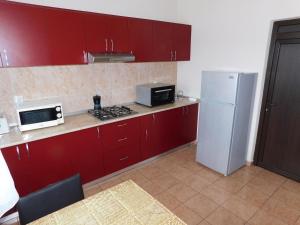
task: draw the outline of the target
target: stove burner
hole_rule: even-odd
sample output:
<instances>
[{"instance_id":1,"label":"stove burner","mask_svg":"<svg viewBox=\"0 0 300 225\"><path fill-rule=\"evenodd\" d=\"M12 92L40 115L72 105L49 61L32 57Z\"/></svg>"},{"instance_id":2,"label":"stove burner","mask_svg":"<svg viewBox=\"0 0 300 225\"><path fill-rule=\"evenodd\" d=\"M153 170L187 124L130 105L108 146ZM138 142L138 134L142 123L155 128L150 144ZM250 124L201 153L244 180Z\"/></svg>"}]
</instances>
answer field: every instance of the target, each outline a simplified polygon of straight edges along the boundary
<instances>
[{"instance_id":1,"label":"stove burner","mask_svg":"<svg viewBox=\"0 0 300 225\"><path fill-rule=\"evenodd\" d=\"M115 118L122 117L138 113L134 111L127 107L123 106L119 107L120 106L113 106L111 107L104 107L98 110L89 110L88 112L97 118L104 121L105 120L113 119Z\"/></svg>"}]
</instances>

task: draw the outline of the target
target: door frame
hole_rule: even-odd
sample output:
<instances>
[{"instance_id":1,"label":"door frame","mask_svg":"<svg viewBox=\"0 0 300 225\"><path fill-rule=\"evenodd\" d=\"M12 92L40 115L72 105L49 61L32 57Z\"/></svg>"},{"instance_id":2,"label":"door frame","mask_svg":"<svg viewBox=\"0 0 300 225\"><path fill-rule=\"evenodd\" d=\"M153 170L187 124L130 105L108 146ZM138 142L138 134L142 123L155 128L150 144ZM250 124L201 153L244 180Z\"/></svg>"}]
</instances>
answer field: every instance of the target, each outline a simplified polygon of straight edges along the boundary
<instances>
[{"instance_id":1,"label":"door frame","mask_svg":"<svg viewBox=\"0 0 300 225\"><path fill-rule=\"evenodd\" d=\"M256 165L280 174L289 177L293 179L299 180L299 178L277 168L273 168L265 165L262 162L264 151L265 137L266 137L268 118L266 111L268 104L269 95L273 93L273 91L276 75L276 71L273 71L274 65L278 63L278 59L280 51L276 51L277 46L279 41L295 39L300 39L300 19L294 19L288 20L278 21L274 22L269 52L266 73L262 102L261 106L259 124L258 128L256 144L254 158L254 165Z\"/></svg>"}]
</instances>

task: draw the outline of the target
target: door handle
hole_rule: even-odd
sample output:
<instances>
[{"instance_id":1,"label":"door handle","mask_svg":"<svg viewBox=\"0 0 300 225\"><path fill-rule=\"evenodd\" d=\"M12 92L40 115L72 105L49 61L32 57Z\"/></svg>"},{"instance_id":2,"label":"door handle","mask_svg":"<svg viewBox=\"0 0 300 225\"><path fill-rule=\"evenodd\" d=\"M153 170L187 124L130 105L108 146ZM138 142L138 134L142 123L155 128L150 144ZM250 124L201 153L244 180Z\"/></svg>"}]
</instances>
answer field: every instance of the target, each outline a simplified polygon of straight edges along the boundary
<instances>
[{"instance_id":1,"label":"door handle","mask_svg":"<svg viewBox=\"0 0 300 225\"><path fill-rule=\"evenodd\" d=\"M5 63L8 68L9 65L7 53L7 50L5 49L3 50L5 61L7 63Z\"/></svg>"},{"instance_id":2,"label":"door handle","mask_svg":"<svg viewBox=\"0 0 300 225\"><path fill-rule=\"evenodd\" d=\"M2 53L0 51L0 55L1 67L4 67L2 56Z\"/></svg>"},{"instance_id":3,"label":"door handle","mask_svg":"<svg viewBox=\"0 0 300 225\"><path fill-rule=\"evenodd\" d=\"M265 112L269 112L270 111L272 107L276 107L278 105L275 103L267 103L266 106L267 104L265 111Z\"/></svg>"},{"instance_id":4,"label":"door handle","mask_svg":"<svg viewBox=\"0 0 300 225\"><path fill-rule=\"evenodd\" d=\"M27 142L26 145L25 144L28 160L30 157L30 153L29 144Z\"/></svg>"},{"instance_id":5,"label":"door handle","mask_svg":"<svg viewBox=\"0 0 300 225\"><path fill-rule=\"evenodd\" d=\"M125 138L119 139L118 142L122 142L127 140L128 138L126 136Z\"/></svg>"},{"instance_id":6,"label":"door handle","mask_svg":"<svg viewBox=\"0 0 300 225\"><path fill-rule=\"evenodd\" d=\"M146 129L145 132L146 142L148 139L148 129Z\"/></svg>"},{"instance_id":7,"label":"door handle","mask_svg":"<svg viewBox=\"0 0 300 225\"><path fill-rule=\"evenodd\" d=\"M159 93L166 92L174 90L170 88L171 89L167 89L159 90L155 91L155 93Z\"/></svg>"},{"instance_id":8,"label":"door handle","mask_svg":"<svg viewBox=\"0 0 300 225\"><path fill-rule=\"evenodd\" d=\"M123 123L125 124L120 124L116 126L121 127L127 126L127 123Z\"/></svg>"},{"instance_id":9,"label":"door handle","mask_svg":"<svg viewBox=\"0 0 300 225\"><path fill-rule=\"evenodd\" d=\"M100 136L100 130L98 126L97 128L97 137L99 140Z\"/></svg>"},{"instance_id":10,"label":"door handle","mask_svg":"<svg viewBox=\"0 0 300 225\"><path fill-rule=\"evenodd\" d=\"M175 62L177 59L177 51L175 49L174 58L175 56Z\"/></svg>"},{"instance_id":11,"label":"door handle","mask_svg":"<svg viewBox=\"0 0 300 225\"><path fill-rule=\"evenodd\" d=\"M125 157L120 159L120 161L123 161L128 159L130 157L127 156Z\"/></svg>"},{"instance_id":12,"label":"door handle","mask_svg":"<svg viewBox=\"0 0 300 225\"><path fill-rule=\"evenodd\" d=\"M18 157L19 162L21 159L20 153L19 146L16 146L16 150Z\"/></svg>"},{"instance_id":13,"label":"door handle","mask_svg":"<svg viewBox=\"0 0 300 225\"><path fill-rule=\"evenodd\" d=\"M111 51L114 52L114 42L112 38L111 41Z\"/></svg>"},{"instance_id":14,"label":"door handle","mask_svg":"<svg viewBox=\"0 0 300 225\"><path fill-rule=\"evenodd\" d=\"M155 114L152 114L153 120L155 123L156 118Z\"/></svg>"},{"instance_id":15,"label":"door handle","mask_svg":"<svg viewBox=\"0 0 300 225\"><path fill-rule=\"evenodd\" d=\"M172 50L170 51L171 57L171 61L173 61L173 51Z\"/></svg>"},{"instance_id":16,"label":"door handle","mask_svg":"<svg viewBox=\"0 0 300 225\"><path fill-rule=\"evenodd\" d=\"M108 52L108 39L105 39L105 51Z\"/></svg>"}]
</instances>

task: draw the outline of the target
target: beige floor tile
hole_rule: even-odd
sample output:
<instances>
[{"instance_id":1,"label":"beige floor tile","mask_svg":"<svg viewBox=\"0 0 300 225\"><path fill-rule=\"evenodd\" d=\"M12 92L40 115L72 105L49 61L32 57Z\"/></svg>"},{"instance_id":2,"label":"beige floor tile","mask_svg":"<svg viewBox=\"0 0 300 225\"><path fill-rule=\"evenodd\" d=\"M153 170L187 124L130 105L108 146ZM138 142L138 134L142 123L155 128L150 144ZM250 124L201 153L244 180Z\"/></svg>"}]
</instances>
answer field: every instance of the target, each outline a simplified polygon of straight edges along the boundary
<instances>
[{"instance_id":1,"label":"beige floor tile","mask_svg":"<svg viewBox=\"0 0 300 225\"><path fill-rule=\"evenodd\" d=\"M153 183L157 184L162 187L162 188L167 189L174 186L180 182L175 178L169 174L165 173L163 173L163 175L157 177L151 180Z\"/></svg>"},{"instance_id":2,"label":"beige floor tile","mask_svg":"<svg viewBox=\"0 0 300 225\"><path fill-rule=\"evenodd\" d=\"M300 195L300 183L295 181L289 180L288 180L282 185L282 189L283 188L294 193L298 195Z\"/></svg>"},{"instance_id":3,"label":"beige floor tile","mask_svg":"<svg viewBox=\"0 0 300 225\"><path fill-rule=\"evenodd\" d=\"M186 223L188 224L186 225L197 225L203 220L198 214L194 212L190 209L187 207L183 205L182 205L178 207L173 211L173 212Z\"/></svg>"},{"instance_id":4,"label":"beige floor tile","mask_svg":"<svg viewBox=\"0 0 300 225\"><path fill-rule=\"evenodd\" d=\"M174 167L172 171L169 171L169 175L170 174L177 179L182 181L187 177L192 175L193 173L185 168L184 168L180 166L176 166L178 167Z\"/></svg>"},{"instance_id":5,"label":"beige floor tile","mask_svg":"<svg viewBox=\"0 0 300 225\"><path fill-rule=\"evenodd\" d=\"M259 167L252 165L250 166L245 166L240 169L240 170L245 172L249 174L250 175L255 176L259 174L259 173L263 171L263 169Z\"/></svg>"},{"instance_id":6,"label":"beige floor tile","mask_svg":"<svg viewBox=\"0 0 300 225\"><path fill-rule=\"evenodd\" d=\"M290 208L296 210L300 211L300 196L294 193L283 188L279 188L274 194L272 197L272 199L274 199L284 204Z\"/></svg>"},{"instance_id":7,"label":"beige floor tile","mask_svg":"<svg viewBox=\"0 0 300 225\"><path fill-rule=\"evenodd\" d=\"M192 175L191 175L187 177L183 180L183 184L184 183L192 188L196 191L200 192L201 190L205 188L212 183L210 183L210 182L203 178L198 175L194 174Z\"/></svg>"},{"instance_id":8,"label":"beige floor tile","mask_svg":"<svg viewBox=\"0 0 300 225\"><path fill-rule=\"evenodd\" d=\"M105 190L109 188L119 184L123 182L125 182L119 177L115 177L117 178L112 178L104 182L99 184L99 186L103 189L101 190Z\"/></svg>"},{"instance_id":9,"label":"beige floor tile","mask_svg":"<svg viewBox=\"0 0 300 225\"><path fill-rule=\"evenodd\" d=\"M189 208L200 215L203 218L205 218L215 210L218 206L215 202L209 199L203 195L202 194L198 194L183 204Z\"/></svg>"},{"instance_id":10,"label":"beige floor tile","mask_svg":"<svg viewBox=\"0 0 300 225\"><path fill-rule=\"evenodd\" d=\"M259 208L253 205L249 202L246 200L240 199L236 197L232 197L223 204L223 207L230 211L237 216L242 219L246 221L247 221L256 213Z\"/></svg>"},{"instance_id":11,"label":"beige floor tile","mask_svg":"<svg viewBox=\"0 0 300 225\"><path fill-rule=\"evenodd\" d=\"M223 177L222 175L216 172L205 167L202 168L204 169L199 172L198 172L194 174L198 175L209 182L212 183Z\"/></svg>"},{"instance_id":12,"label":"beige floor tile","mask_svg":"<svg viewBox=\"0 0 300 225\"><path fill-rule=\"evenodd\" d=\"M148 179L154 179L154 178L162 175L163 171L162 171L156 166L151 164L149 165L148 165L139 169L139 171L142 175Z\"/></svg>"},{"instance_id":13,"label":"beige floor tile","mask_svg":"<svg viewBox=\"0 0 300 225\"><path fill-rule=\"evenodd\" d=\"M266 194L270 196L271 195L279 188L280 184L278 183L271 183L265 180L260 177L256 177L247 183L247 186L251 188L255 188Z\"/></svg>"},{"instance_id":14,"label":"beige floor tile","mask_svg":"<svg viewBox=\"0 0 300 225\"><path fill-rule=\"evenodd\" d=\"M207 222L208 221L203 220L199 225L212 225Z\"/></svg>"},{"instance_id":15,"label":"beige floor tile","mask_svg":"<svg viewBox=\"0 0 300 225\"><path fill-rule=\"evenodd\" d=\"M167 190L167 192L174 196L176 199L183 203L185 202L189 199L196 195L199 192L194 191L193 189L182 183L179 183L175 185L174 186Z\"/></svg>"},{"instance_id":16,"label":"beige floor tile","mask_svg":"<svg viewBox=\"0 0 300 225\"><path fill-rule=\"evenodd\" d=\"M87 198L102 191L102 188L100 186L97 186L84 190L84 194L85 198Z\"/></svg>"},{"instance_id":17,"label":"beige floor tile","mask_svg":"<svg viewBox=\"0 0 300 225\"><path fill-rule=\"evenodd\" d=\"M267 194L266 194L259 189L253 188L255 187L250 187L247 185L246 184L236 195L236 196L242 199L246 200L251 203L258 207L261 207L267 200L270 196Z\"/></svg>"},{"instance_id":18,"label":"beige floor tile","mask_svg":"<svg viewBox=\"0 0 300 225\"><path fill-rule=\"evenodd\" d=\"M231 194L236 193L241 190L244 185L244 183L240 182L233 178L229 177L224 177L214 183L217 186L228 192L233 193Z\"/></svg>"},{"instance_id":19,"label":"beige floor tile","mask_svg":"<svg viewBox=\"0 0 300 225\"><path fill-rule=\"evenodd\" d=\"M165 189L160 186L159 185L149 181L149 182L139 185L142 188L151 195L153 196L157 195L165 190Z\"/></svg>"},{"instance_id":20,"label":"beige floor tile","mask_svg":"<svg viewBox=\"0 0 300 225\"><path fill-rule=\"evenodd\" d=\"M121 175L120 177L123 181L132 180L137 184L139 185L140 184L147 183L149 180L142 175L142 173L137 170L134 170L127 172Z\"/></svg>"},{"instance_id":21,"label":"beige floor tile","mask_svg":"<svg viewBox=\"0 0 300 225\"><path fill-rule=\"evenodd\" d=\"M265 211L269 214L281 220L286 223L291 225L295 224L300 216L300 211L293 209L281 202L272 198L268 200L264 206L263 209Z\"/></svg>"},{"instance_id":22,"label":"beige floor tile","mask_svg":"<svg viewBox=\"0 0 300 225\"><path fill-rule=\"evenodd\" d=\"M181 166L191 171L191 172L195 172L196 173L201 172L204 168L204 167L195 161L185 161Z\"/></svg>"},{"instance_id":23,"label":"beige floor tile","mask_svg":"<svg viewBox=\"0 0 300 225\"><path fill-rule=\"evenodd\" d=\"M170 210L172 210L176 208L180 205L183 204L175 198L174 197L173 195L169 194L170 193L163 191L165 192L163 192L159 194L154 196L156 200L157 199L160 202Z\"/></svg>"},{"instance_id":24,"label":"beige floor tile","mask_svg":"<svg viewBox=\"0 0 300 225\"><path fill-rule=\"evenodd\" d=\"M220 207L215 211L207 218L205 219L212 225L244 225L245 223L245 221L236 216L232 213L226 209L222 207Z\"/></svg>"},{"instance_id":25,"label":"beige floor tile","mask_svg":"<svg viewBox=\"0 0 300 225\"><path fill-rule=\"evenodd\" d=\"M261 172L256 176L259 177L265 180L266 182L274 184L279 184L279 185L284 183L284 182L288 179L284 177L269 171L263 169L262 172Z\"/></svg>"},{"instance_id":26,"label":"beige floor tile","mask_svg":"<svg viewBox=\"0 0 300 225\"><path fill-rule=\"evenodd\" d=\"M273 216L270 215L263 211L258 211L248 222L249 224L254 225L287 225L287 224L277 219Z\"/></svg>"},{"instance_id":27,"label":"beige floor tile","mask_svg":"<svg viewBox=\"0 0 300 225\"><path fill-rule=\"evenodd\" d=\"M231 179L234 179L244 184L248 183L251 180L255 178L255 175L252 175L252 173L250 173L246 170L244 169L242 169L237 171L231 175L230 176Z\"/></svg>"},{"instance_id":28,"label":"beige floor tile","mask_svg":"<svg viewBox=\"0 0 300 225\"><path fill-rule=\"evenodd\" d=\"M300 225L300 217L297 222L296 221L295 225Z\"/></svg>"},{"instance_id":29,"label":"beige floor tile","mask_svg":"<svg viewBox=\"0 0 300 225\"><path fill-rule=\"evenodd\" d=\"M208 186L201 191L202 192L200 193L209 198L215 202L219 204L222 204L227 200L233 196L232 194L217 186L213 184L212 184Z\"/></svg>"},{"instance_id":30,"label":"beige floor tile","mask_svg":"<svg viewBox=\"0 0 300 225\"><path fill-rule=\"evenodd\" d=\"M152 162L152 166L153 165L160 169L160 170L165 172L172 171L173 168L177 166L178 163L172 158L168 157L165 157L161 158Z\"/></svg>"}]
</instances>

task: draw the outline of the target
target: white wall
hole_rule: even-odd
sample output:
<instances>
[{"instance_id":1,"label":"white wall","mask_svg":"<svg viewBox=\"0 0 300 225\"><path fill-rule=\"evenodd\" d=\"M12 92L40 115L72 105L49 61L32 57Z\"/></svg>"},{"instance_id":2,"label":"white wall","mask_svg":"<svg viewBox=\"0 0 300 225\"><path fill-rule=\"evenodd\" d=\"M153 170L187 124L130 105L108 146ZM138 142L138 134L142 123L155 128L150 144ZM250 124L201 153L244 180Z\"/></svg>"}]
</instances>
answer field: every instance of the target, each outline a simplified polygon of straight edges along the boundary
<instances>
[{"instance_id":1,"label":"white wall","mask_svg":"<svg viewBox=\"0 0 300 225\"><path fill-rule=\"evenodd\" d=\"M14 0L14 1L48 6L72 9L86 11L98 12L116 15L128 16L141 18L161 20L175 22L177 18L177 1L171 0L107 0L87 0L89 1L81 0Z\"/></svg>"},{"instance_id":2,"label":"white wall","mask_svg":"<svg viewBox=\"0 0 300 225\"><path fill-rule=\"evenodd\" d=\"M187 23L192 24L193 28L192 37L192 61L178 64L178 87L183 90L186 95L200 97L201 75L201 70L234 70L255 72L259 73L253 121L252 122L250 140L247 159L252 162L254 152L256 137L265 72L265 68L268 55L269 40L271 35L272 21L284 18L296 17L300 17L300 0L228 0L224 1L220 0L178 0L178 20Z\"/></svg>"}]
</instances>

